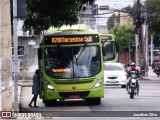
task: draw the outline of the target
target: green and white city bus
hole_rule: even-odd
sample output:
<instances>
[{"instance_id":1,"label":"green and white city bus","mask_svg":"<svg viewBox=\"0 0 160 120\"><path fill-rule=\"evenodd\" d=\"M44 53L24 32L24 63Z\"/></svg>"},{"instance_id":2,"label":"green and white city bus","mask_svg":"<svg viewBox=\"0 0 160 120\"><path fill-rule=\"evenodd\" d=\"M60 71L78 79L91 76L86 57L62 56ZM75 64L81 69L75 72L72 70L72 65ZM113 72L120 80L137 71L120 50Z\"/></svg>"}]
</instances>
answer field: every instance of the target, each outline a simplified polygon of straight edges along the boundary
<instances>
[{"instance_id":1,"label":"green and white city bus","mask_svg":"<svg viewBox=\"0 0 160 120\"><path fill-rule=\"evenodd\" d=\"M100 34L100 38L102 43L103 43L103 50L104 62L113 62L113 63L117 62L117 48L118 50L114 35L110 34Z\"/></svg>"},{"instance_id":2,"label":"green and white city bus","mask_svg":"<svg viewBox=\"0 0 160 120\"><path fill-rule=\"evenodd\" d=\"M104 96L104 82L103 78L104 74L103 64L102 45L100 40L99 33L89 29L89 28L79 25L79 28L75 29L70 28L65 30L52 31L52 28L47 31L41 38L40 49L39 47L38 54L39 58L38 58L40 74L40 98L42 99L46 106L54 105L58 101L69 99L81 99L85 100L90 103L96 105L100 105L101 100Z\"/></svg>"}]
</instances>

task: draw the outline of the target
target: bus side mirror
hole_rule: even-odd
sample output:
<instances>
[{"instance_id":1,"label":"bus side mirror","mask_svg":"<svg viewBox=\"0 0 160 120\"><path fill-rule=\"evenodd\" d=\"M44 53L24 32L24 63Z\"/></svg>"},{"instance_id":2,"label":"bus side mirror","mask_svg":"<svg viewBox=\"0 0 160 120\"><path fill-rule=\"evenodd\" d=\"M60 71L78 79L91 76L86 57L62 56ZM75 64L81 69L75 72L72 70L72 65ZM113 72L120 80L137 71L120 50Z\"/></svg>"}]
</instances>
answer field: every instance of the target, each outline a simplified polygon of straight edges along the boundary
<instances>
[{"instance_id":1,"label":"bus side mirror","mask_svg":"<svg viewBox=\"0 0 160 120\"><path fill-rule=\"evenodd\" d=\"M116 49L116 53L119 52L119 45L116 41L115 43Z\"/></svg>"},{"instance_id":2,"label":"bus side mirror","mask_svg":"<svg viewBox=\"0 0 160 120\"><path fill-rule=\"evenodd\" d=\"M103 45L102 49L102 53L104 57L106 53L105 51L105 47Z\"/></svg>"},{"instance_id":3,"label":"bus side mirror","mask_svg":"<svg viewBox=\"0 0 160 120\"><path fill-rule=\"evenodd\" d=\"M102 53L104 57L106 53L105 52L104 41L100 42L102 43Z\"/></svg>"},{"instance_id":4,"label":"bus side mirror","mask_svg":"<svg viewBox=\"0 0 160 120\"><path fill-rule=\"evenodd\" d=\"M38 59L41 60L42 58L42 49L40 48L38 48Z\"/></svg>"}]
</instances>

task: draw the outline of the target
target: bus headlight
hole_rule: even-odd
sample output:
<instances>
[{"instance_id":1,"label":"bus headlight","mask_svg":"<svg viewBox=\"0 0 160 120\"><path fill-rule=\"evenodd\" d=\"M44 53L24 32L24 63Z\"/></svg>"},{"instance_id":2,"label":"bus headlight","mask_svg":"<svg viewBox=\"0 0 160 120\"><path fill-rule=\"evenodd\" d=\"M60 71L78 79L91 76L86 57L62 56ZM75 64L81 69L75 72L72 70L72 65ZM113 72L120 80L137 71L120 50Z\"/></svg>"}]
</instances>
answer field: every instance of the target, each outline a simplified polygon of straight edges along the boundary
<instances>
[{"instance_id":1,"label":"bus headlight","mask_svg":"<svg viewBox=\"0 0 160 120\"><path fill-rule=\"evenodd\" d=\"M93 88L95 89L96 88L100 87L101 83L102 83L102 79L98 80L98 81Z\"/></svg>"},{"instance_id":2,"label":"bus headlight","mask_svg":"<svg viewBox=\"0 0 160 120\"><path fill-rule=\"evenodd\" d=\"M46 86L49 88L47 89L50 89L54 90L55 88L51 85Z\"/></svg>"},{"instance_id":3,"label":"bus headlight","mask_svg":"<svg viewBox=\"0 0 160 120\"><path fill-rule=\"evenodd\" d=\"M48 89L55 90L55 88L51 85L50 84L48 81L44 81L44 82Z\"/></svg>"}]
</instances>

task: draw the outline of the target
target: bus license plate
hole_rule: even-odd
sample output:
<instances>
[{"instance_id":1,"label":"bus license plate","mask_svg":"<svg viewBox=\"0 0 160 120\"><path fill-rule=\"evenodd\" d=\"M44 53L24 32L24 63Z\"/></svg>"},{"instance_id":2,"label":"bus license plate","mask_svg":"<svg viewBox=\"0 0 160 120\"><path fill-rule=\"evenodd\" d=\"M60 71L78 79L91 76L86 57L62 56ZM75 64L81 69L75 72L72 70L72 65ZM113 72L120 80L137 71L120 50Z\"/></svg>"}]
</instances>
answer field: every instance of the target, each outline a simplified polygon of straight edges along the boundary
<instances>
[{"instance_id":1,"label":"bus license plate","mask_svg":"<svg viewBox=\"0 0 160 120\"><path fill-rule=\"evenodd\" d=\"M108 81L111 83L116 83L116 81Z\"/></svg>"},{"instance_id":2,"label":"bus license plate","mask_svg":"<svg viewBox=\"0 0 160 120\"><path fill-rule=\"evenodd\" d=\"M78 95L70 95L69 98L72 99L77 99L81 97Z\"/></svg>"}]
</instances>

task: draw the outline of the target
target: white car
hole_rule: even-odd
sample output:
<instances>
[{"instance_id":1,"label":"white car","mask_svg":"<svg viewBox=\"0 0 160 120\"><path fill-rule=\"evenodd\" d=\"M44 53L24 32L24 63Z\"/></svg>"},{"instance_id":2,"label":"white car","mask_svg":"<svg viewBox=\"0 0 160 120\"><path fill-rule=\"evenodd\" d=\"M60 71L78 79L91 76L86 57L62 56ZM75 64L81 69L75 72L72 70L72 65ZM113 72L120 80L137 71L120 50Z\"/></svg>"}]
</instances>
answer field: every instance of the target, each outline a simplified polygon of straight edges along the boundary
<instances>
[{"instance_id":1,"label":"white car","mask_svg":"<svg viewBox=\"0 0 160 120\"><path fill-rule=\"evenodd\" d=\"M104 84L107 85L121 85L122 88L125 88L126 87L127 79L127 74L125 70L125 69L121 63L104 63Z\"/></svg>"}]
</instances>

